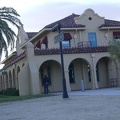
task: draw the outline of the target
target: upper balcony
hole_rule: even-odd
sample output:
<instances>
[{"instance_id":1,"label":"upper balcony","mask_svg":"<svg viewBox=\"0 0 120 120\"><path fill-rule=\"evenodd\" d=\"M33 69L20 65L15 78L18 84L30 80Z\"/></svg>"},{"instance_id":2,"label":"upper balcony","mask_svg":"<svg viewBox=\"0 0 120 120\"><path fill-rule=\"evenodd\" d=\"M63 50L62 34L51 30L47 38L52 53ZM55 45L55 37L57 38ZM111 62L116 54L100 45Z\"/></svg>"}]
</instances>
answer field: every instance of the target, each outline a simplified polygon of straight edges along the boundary
<instances>
[{"instance_id":1,"label":"upper balcony","mask_svg":"<svg viewBox=\"0 0 120 120\"><path fill-rule=\"evenodd\" d=\"M92 47L92 43L89 41L82 41L78 43L78 47Z\"/></svg>"}]
</instances>

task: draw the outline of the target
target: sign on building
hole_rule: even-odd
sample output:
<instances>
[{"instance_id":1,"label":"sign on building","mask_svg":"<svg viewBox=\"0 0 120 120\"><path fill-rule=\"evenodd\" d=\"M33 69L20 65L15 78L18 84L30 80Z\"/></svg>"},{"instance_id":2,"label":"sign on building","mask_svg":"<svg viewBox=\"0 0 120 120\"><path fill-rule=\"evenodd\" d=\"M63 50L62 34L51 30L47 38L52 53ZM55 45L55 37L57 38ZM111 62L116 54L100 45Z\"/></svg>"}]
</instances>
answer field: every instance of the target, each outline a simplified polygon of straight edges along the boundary
<instances>
[{"instance_id":1,"label":"sign on building","mask_svg":"<svg viewBox=\"0 0 120 120\"><path fill-rule=\"evenodd\" d=\"M60 33L56 36L54 38L54 43L56 43L64 40L64 33L62 32Z\"/></svg>"}]
</instances>

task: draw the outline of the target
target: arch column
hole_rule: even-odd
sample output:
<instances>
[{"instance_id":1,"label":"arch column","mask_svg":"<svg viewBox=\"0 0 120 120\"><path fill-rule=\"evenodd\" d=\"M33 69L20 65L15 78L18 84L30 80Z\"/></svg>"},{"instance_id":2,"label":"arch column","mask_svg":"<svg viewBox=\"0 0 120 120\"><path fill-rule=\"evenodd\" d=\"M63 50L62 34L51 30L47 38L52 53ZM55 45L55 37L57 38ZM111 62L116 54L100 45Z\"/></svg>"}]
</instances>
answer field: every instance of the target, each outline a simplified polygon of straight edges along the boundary
<instances>
[{"instance_id":1,"label":"arch column","mask_svg":"<svg viewBox=\"0 0 120 120\"><path fill-rule=\"evenodd\" d=\"M6 74L6 85L8 89L9 87L8 78L8 74Z\"/></svg>"},{"instance_id":2,"label":"arch column","mask_svg":"<svg viewBox=\"0 0 120 120\"><path fill-rule=\"evenodd\" d=\"M15 64L15 73L14 71L15 77L14 75L15 83L15 88L18 89L18 77L17 68Z\"/></svg>"},{"instance_id":3,"label":"arch column","mask_svg":"<svg viewBox=\"0 0 120 120\"><path fill-rule=\"evenodd\" d=\"M93 85L93 89L98 89L97 77L96 72L96 67L95 58L95 54L91 54L92 59L91 72L91 76Z\"/></svg>"},{"instance_id":4,"label":"arch column","mask_svg":"<svg viewBox=\"0 0 120 120\"><path fill-rule=\"evenodd\" d=\"M8 88L10 88L10 86L9 75L8 76Z\"/></svg>"},{"instance_id":5,"label":"arch column","mask_svg":"<svg viewBox=\"0 0 120 120\"><path fill-rule=\"evenodd\" d=\"M3 71L2 74L3 79L4 89L8 88L7 87L6 82L6 71Z\"/></svg>"},{"instance_id":6,"label":"arch column","mask_svg":"<svg viewBox=\"0 0 120 120\"><path fill-rule=\"evenodd\" d=\"M13 77L12 75L12 81L11 79L12 84L12 88L14 88L14 84Z\"/></svg>"},{"instance_id":7,"label":"arch column","mask_svg":"<svg viewBox=\"0 0 120 120\"><path fill-rule=\"evenodd\" d=\"M13 73L13 87L16 88L15 76L15 73Z\"/></svg>"},{"instance_id":8,"label":"arch column","mask_svg":"<svg viewBox=\"0 0 120 120\"><path fill-rule=\"evenodd\" d=\"M5 90L5 86L4 75L2 75L2 82L3 90Z\"/></svg>"},{"instance_id":9,"label":"arch column","mask_svg":"<svg viewBox=\"0 0 120 120\"><path fill-rule=\"evenodd\" d=\"M116 65L116 69L117 81L118 82L117 86L120 87L120 66L118 62Z\"/></svg>"},{"instance_id":10,"label":"arch column","mask_svg":"<svg viewBox=\"0 0 120 120\"><path fill-rule=\"evenodd\" d=\"M70 71L66 70L65 69L65 74L66 86L68 92L72 91L71 90L69 78L69 74L67 73Z\"/></svg>"},{"instance_id":11,"label":"arch column","mask_svg":"<svg viewBox=\"0 0 120 120\"><path fill-rule=\"evenodd\" d=\"M7 78L5 74L4 79L5 85L5 89L7 89Z\"/></svg>"},{"instance_id":12,"label":"arch column","mask_svg":"<svg viewBox=\"0 0 120 120\"><path fill-rule=\"evenodd\" d=\"M18 84L18 75L17 73L16 82L16 89L19 89Z\"/></svg>"}]
</instances>

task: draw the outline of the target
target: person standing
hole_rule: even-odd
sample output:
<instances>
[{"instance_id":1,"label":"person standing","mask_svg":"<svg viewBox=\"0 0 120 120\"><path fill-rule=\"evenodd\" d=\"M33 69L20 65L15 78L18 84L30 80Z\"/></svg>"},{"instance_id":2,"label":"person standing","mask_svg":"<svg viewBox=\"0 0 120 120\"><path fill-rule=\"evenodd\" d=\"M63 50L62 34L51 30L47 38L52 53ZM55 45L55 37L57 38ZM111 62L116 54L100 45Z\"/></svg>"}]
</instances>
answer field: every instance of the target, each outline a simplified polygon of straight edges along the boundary
<instances>
[{"instance_id":1,"label":"person standing","mask_svg":"<svg viewBox=\"0 0 120 120\"><path fill-rule=\"evenodd\" d=\"M47 75L44 75L43 80L44 92L44 94L48 94L48 89L49 83L49 79Z\"/></svg>"}]
</instances>

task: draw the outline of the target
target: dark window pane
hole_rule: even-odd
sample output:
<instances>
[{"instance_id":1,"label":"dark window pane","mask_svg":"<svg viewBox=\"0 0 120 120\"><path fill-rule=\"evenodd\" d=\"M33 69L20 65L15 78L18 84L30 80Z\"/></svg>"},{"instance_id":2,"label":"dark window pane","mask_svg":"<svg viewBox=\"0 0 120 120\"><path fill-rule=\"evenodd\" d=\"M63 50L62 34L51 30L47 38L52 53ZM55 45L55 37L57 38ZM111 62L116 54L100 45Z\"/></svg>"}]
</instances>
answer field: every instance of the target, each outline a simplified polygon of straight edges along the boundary
<instances>
[{"instance_id":1,"label":"dark window pane","mask_svg":"<svg viewBox=\"0 0 120 120\"><path fill-rule=\"evenodd\" d=\"M72 62L69 66L69 77L70 83L75 83L74 68L74 64Z\"/></svg>"}]
</instances>

